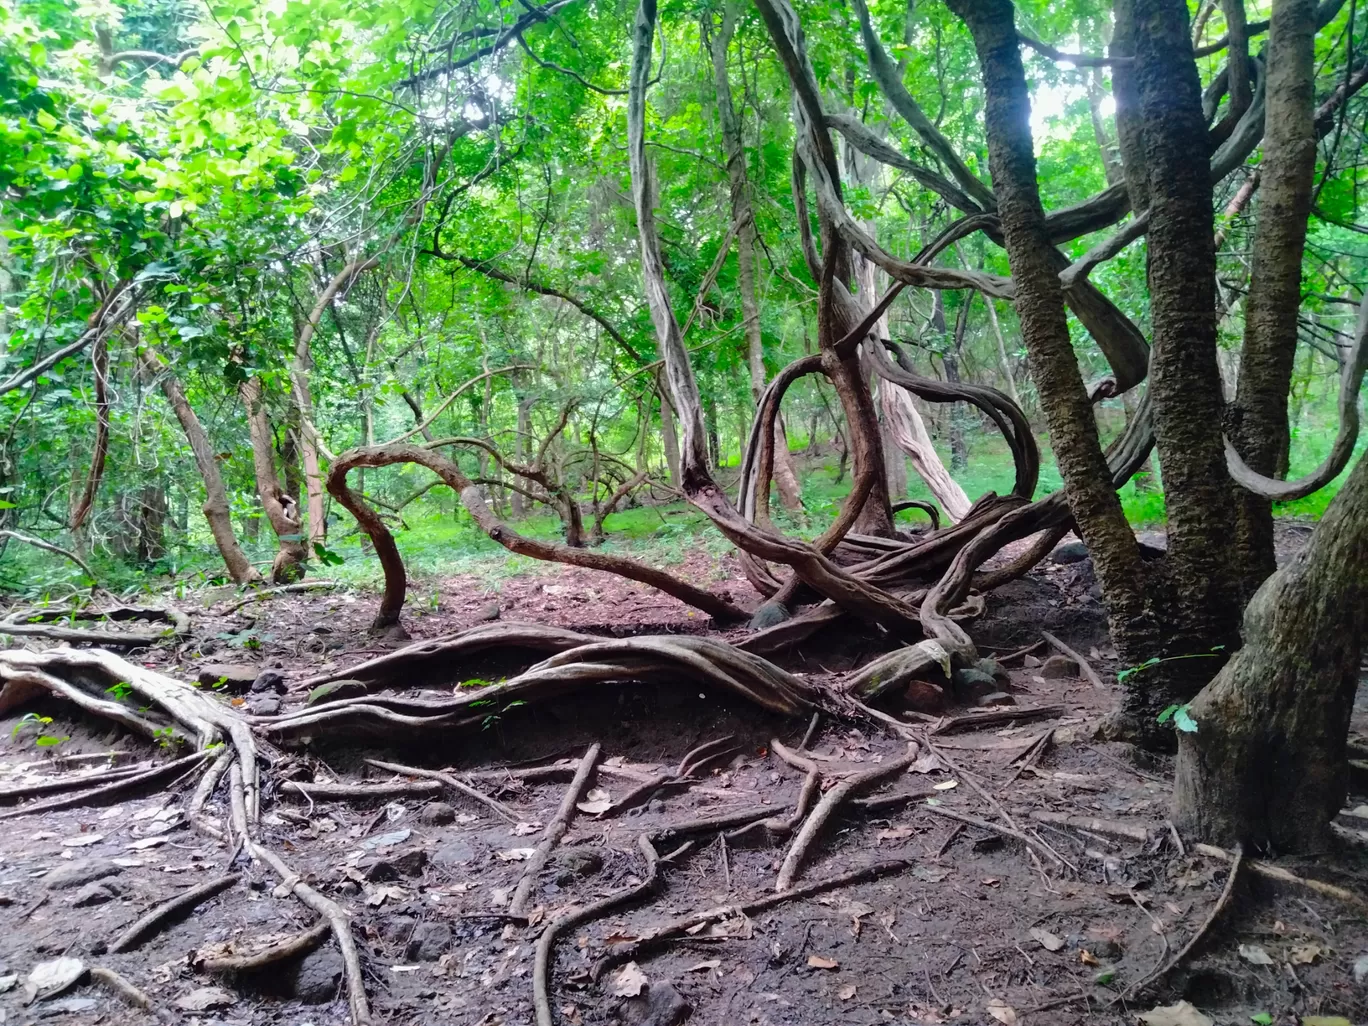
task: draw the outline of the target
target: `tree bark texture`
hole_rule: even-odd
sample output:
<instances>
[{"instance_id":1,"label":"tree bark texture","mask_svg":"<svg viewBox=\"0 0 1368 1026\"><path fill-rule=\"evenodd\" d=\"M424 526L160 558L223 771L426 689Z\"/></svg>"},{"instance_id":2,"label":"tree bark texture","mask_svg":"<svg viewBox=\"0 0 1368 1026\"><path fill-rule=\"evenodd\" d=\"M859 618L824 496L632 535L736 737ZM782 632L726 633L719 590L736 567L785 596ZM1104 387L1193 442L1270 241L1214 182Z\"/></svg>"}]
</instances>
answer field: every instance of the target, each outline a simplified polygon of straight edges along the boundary
<instances>
[{"instance_id":1,"label":"tree bark texture","mask_svg":"<svg viewBox=\"0 0 1368 1026\"><path fill-rule=\"evenodd\" d=\"M1316 28L1316 0L1279 0L1272 13L1268 46L1265 128L1257 220L1252 248L1251 282L1245 309L1245 333L1234 404L1228 410L1226 432L1247 466L1266 477L1286 474L1289 443L1288 398L1297 344L1302 268L1316 160L1314 39ZM1274 570L1272 504L1242 490L1237 492L1239 561L1247 595Z\"/></svg>"},{"instance_id":2,"label":"tree bark texture","mask_svg":"<svg viewBox=\"0 0 1368 1026\"><path fill-rule=\"evenodd\" d=\"M301 579L308 554L302 535L302 524L297 504L283 492L275 464L271 427L264 403L260 378L253 377L243 381L239 389L246 411L253 452L254 475L261 504L278 539L279 550L273 562L271 578L273 583L288 583Z\"/></svg>"},{"instance_id":3,"label":"tree bark texture","mask_svg":"<svg viewBox=\"0 0 1368 1026\"><path fill-rule=\"evenodd\" d=\"M1244 646L1190 704L1197 732L1180 734L1173 816L1181 831L1222 846L1240 842L1251 848L1311 853L1324 851L1329 841L1329 824L1343 804L1347 788L1347 737L1368 623L1368 459L1361 458L1323 517L1306 548L1261 585L1244 614Z\"/></svg>"},{"instance_id":4,"label":"tree bark texture","mask_svg":"<svg viewBox=\"0 0 1368 1026\"><path fill-rule=\"evenodd\" d=\"M1093 559L1106 599L1113 628L1142 618L1142 566L1135 538L1126 520L1099 441L1091 405L1070 340L1062 287L1051 257L1052 250L1039 193L1029 117L1029 99L1010 0L949 0L949 6L970 28L982 68L986 97L985 114L990 166L1001 226L1016 292L1015 303L1031 373L1045 415L1070 510Z\"/></svg>"},{"instance_id":5,"label":"tree bark texture","mask_svg":"<svg viewBox=\"0 0 1368 1026\"><path fill-rule=\"evenodd\" d=\"M1118 152L1132 212L1137 215L1149 206L1149 193L1145 157L1143 127L1141 123L1139 93L1134 70L1130 60L1119 60L1112 68L1112 86L1115 108ZM1109 54L1114 58L1133 58L1136 51L1134 0L1115 0L1113 12L1114 25Z\"/></svg>"},{"instance_id":6,"label":"tree bark texture","mask_svg":"<svg viewBox=\"0 0 1368 1026\"><path fill-rule=\"evenodd\" d=\"M185 434L205 488L206 497L202 509L232 581L240 585L260 581L260 575L247 559L237 541L231 522L228 498L215 453L200 421L190 406L178 381L155 352L144 347L139 349L139 358L150 374L159 379L163 393L173 410Z\"/></svg>"},{"instance_id":7,"label":"tree bark texture","mask_svg":"<svg viewBox=\"0 0 1368 1026\"><path fill-rule=\"evenodd\" d=\"M1134 0L1136 37L1135 71L1140 96L1149 186L1148 272L1153 333L1149 384L1157 450L1164 484L1168 529L1162 582L1151 581L1147 592L1163 623L1160 650L1144 653L1164 657L1210 653L1213 646L1224 645L1227 652L1237 646L1240 603L1232 566L1233 489L1225 467L1221 422L1223 404L1217 362L1214 229L1207 129L1201 106L1201 88L1191 48L1187 10L1183 0ZM1158 707L1191 698L1212 675L1208 659L1171 660L1133 676L1130 697L1138 700L1141 721ZM1142 653L1117 639L1124 658ZM1149 624L1137 624L1148 641Z\"/></svg>"}]
</instances>

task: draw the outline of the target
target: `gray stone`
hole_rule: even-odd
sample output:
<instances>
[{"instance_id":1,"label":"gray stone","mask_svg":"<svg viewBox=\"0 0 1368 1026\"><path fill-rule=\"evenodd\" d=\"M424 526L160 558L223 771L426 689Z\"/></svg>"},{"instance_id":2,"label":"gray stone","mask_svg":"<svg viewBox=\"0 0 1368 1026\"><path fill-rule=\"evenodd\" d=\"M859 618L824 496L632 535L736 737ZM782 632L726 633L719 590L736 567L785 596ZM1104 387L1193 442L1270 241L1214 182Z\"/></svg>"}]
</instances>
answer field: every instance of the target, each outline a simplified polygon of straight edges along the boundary
<instances>
[{"instance_id":1,"label":"gray stone","mask_svg":"<svg viewBox=\"0 0 1368 1026\"><path fill-rule=\"evenodd\" d=\"M250 685L250 692L255 693L265 693L269 692L282 695L288 691L284 676L279 670L267 669L260 672Z\"/></svg>"},{"instance_id":2,"label":"gray stone","mask_svg":"<svg viewBox=\"0 0 1368 1026\"><path fill-rule=\"evenodd\" d=\"M983 696L1000 691L1002 687L994 677L974 668L955 669L952 677L955 693L959 700L967 704L978 704Z\"/></svg>"},{"instance_id":3,"label":"gray stone","mask_svg":"<svg viewBox=\"0 0 1368 1026\"><path fill-rule=\"evenodd\" d=\"M1080 676L1080 669L1078 663L1069 657L1056 654L1047 658L1040 668L1040 676L1046 679L1063 679L1076 678Z\"/></svg>"},{"instance_id":4,"label":"gray stone","mask_svg":"<svg viewBox=\"0 0 1368 1026\"><path fill-rule=\"evenodd\" d=\"M690 1004L669 981L655 981L646 984L639 995L622 1000L615 1009L616 1017L626 1026L680 1026L688 1017L692 1009Z\"/></svg>"},{"instance_id":5,"label":"gray stone","mask_svg":"<svg viewBox=\"0 0 1368 1026\"><path fill-rule=\"evenodd\" d=\"M492 602L483 607L479 618L484 621L494 621L500 619L502 610L499 602Z\"/></svg>"},{"instance_id":6,"label":"gray stone","mask_svg":"<svg viewBox=\"0 0 1368 1026\"><path fill-rule=\"evenodd\" d=\"M247 703L247 710L251 715L268 716L277 715L281 709L281 699L273 695L258 695L249 699Z\"/></svg>"},{"instance_id":7,"label":"gray stone","mask_svg":"<svg viewBox=\"0 0 1368 1026\"><path fill-rule=\"evenodd\" d=\"M594 852L579 848L568 848L557 851L551 859L551 867L555 873L554 880L559 886L565 886L577 879L584 879L597 873L602 869L603 863L601 856Z\"/></svg>"},{"instance_id":8,"label":"gray stone","mask_svg":"<svg viewBox=\"0 0 1368 1026\"><path fill-rule=\"evenodd\" d=\"M85 885L76 894L72 901L73 906L79 908L91 907L107 903L119 897L122 889L109 880L100 880Z\"/></svg>"},{"instance_id":9,"label":"gray stone","mask_svg":"<svg viewBox=\"0 0 1368 1026\"><path fill-rule=\"evenodd\" d=\"M430 802L422 807L419 813L419 821L425 825L445 825L454 822L456 818L456 810L450 804L442 802Z\"/></svg>"},{"instance_id":10,"label":"gray stone","mask_svg":"<svg viewBox=\"0 0 1368 1026\"><path fill-rule=\"evenodd\" d=\"M201 685L212 688L223 687L231 692L238 693L246 691L258 677L258 667L248 664L218 663L205 663L197 670L197 679Z\"/></svg>"},{"instance_id":11,"label":"gray stone","mask_svg":"<svg viewBox=\"0 0 1368 1026\"><path fill-rule=\"evenodd\" d=\"M1042 660L1033 654L1028 653L1023 656L1023 667L1029 669L1034 669L1039 668L1042 664Z\"/></svg>"},{"instance_id":12,"label":"gray stone","mask_svg":"<svg viewBox=\"0 0 1368 1026\"><path fill-rule=\"evenodd\" d=\"M406 949L405 958L411 961L436 961L447 951L452 942L452 931L450 926L443 922L422 922L415 927Z\"/></svg>"},{"instance_id":13,"label":"gray stone","mask_svg":"<svg viewBox=\"0 0 1368 1026\"><path fill-rule=\"evenodd\" d=\"M365 684L356 680L339 680L322 684L310 691L305 701L306 707L363 695L369 690Z\"/></svg>"},{"instance_id":14,"label":"gray stone","mask_svg":"<svg viewBox=\"0 0 1368 1026\"><path fill-rule=\"evenodd\" d=\"M442 844L432 853L432 862L439 867L445 867L463 866L473 862L476 858L475 850L469 842L461 839L453 839Z\"/></svg>"},{"instance_id":15,"label":"gray stone","mask_svg":"<svg viewBox=\"0 0 1368 1026\"><path fill-rule=\"evenodd\" d=\"M1064 543L1058 546L1051 552L1048 558L1059 564L1070 564L1080 562L1088 558L1089 554L1086 546L1082 541Z\"/></svg>"},{"instance_id":16,"label":"gray stone","mask_svg":"<svg viewBox=\"0 0 1368 1026\"><path fill-rule=\"evenodd\" d=\"M341 955L329 944L317 949L299 961L286 981L290 993L301 1002L309 1004L320 1004L333 1001L338 996L339 986L345 970Z\"/></svg>"},{"instance_id":17,"label":"gray stone","mask_svg":"<svg viewBox=\"0 0 1368 1026\"><path fill-rule=\"evenodd\" d=\"M398 879L399 873L393 863L387 860L379 860L366 869L365 876L368 881L375 882L390 882Z\"/></svg>"},{"instance_id":18,"label":"gray stone","mask_svg":"<svg viewBox=\"0 0 1368 1026\"><path fill-rule=\"evenodd\" d=\"M428 862L428 854L424 849L415 848L391 857L390 861L399 874L410 877L421 876Z\"/></svg>"},{"instance_id":19,"label":"gray stone","mask_svg":"<svg viewBox=\"0 0 1368 1026\"><path fill-rule=\"evenodd\" d=\"M75 859L52 870L44 879L45 885L51 890L66 890L81 887L94 881L117 875L122 872L121 868L110 860L94 857Z\"/></svg>"}]
</instances>

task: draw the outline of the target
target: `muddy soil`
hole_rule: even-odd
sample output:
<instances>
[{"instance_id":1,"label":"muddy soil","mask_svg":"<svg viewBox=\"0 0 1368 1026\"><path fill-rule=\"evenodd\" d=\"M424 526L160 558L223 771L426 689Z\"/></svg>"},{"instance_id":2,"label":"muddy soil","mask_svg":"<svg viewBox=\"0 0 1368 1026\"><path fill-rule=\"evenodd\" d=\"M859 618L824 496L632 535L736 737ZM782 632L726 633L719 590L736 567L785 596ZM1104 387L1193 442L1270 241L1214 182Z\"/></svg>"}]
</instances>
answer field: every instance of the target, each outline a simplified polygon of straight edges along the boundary
<instances>
[{"instance_id":1,"label":"muddy soil","mask_svg":"<svg viewBox=\"0 0 1368 1026\"><path fill-rule=\"evenodd\" d=\"M747 914L736 909L772 893L790 837L700 832L686 850L665 841L655 893L573 928L556 944L550 996L558 1023L582 1024L687 1022L703 1024L1126 1024L1154 1006L1189 1001L1208 1016L1167 1022L1294 1023L1311 1014L1368 1023L1368 920L1361 906L1246 874L1226 913L1176 970L1140 993L1126 993L1179 951L1210 915L1230 869L1225 859L1179 848L1165 823L1172 770L1164 758L1093 740L1095 725L1114 700L1067 666L1041 664L1049 649L1007 657L1051 630L1107 677L1116 671L1088 563L1064 556L991 595L974 637L1002 659L997 712L1060 705L1059 714L933 732L935 750L871 794L916 796L902 805L840 810L799 874L799 888L884 862L883 875ZM803 775L774 755L773 739L797 749L811 725L766 715L703 688L625 687L494 715L481 731L433 745L338 746L324 738L271 756L276 789L263 797L264 838L315 886L350 910L377 1023L531 1025L534 947L544 925L563 911L637 885L645 874L639 836L746 809L781 817L797 799ZM7 818L0 829L0 1023L347 1023L341 959L327 938L308 955L237 976L205 972L204 961L307 931L315 919L256 863L190 829L181 814L193 780L106 806ZM194 634L177 647L138 652L136 658L184 680L236 663L244 676L277 666L291 682L398 646L366 637L374 599L362 594L291 595L220 616L224 595L194 613ZM439 582L437 608L406 619L413 637L436 637L498 615L609 635L709 630L681 604L598 574L560 567L497 582L458 577ZM51 701L9 711L0 723L0 791L171 755ZM435 783L372 768L366 757L462 772L576 762L592 743L603 746L597 773L520 918L508 915L510 898L568 785L485 776L465 778L509 808L511 819ZM819 721L806 749L828 783L899 757L905 745L876 729ZM25 982L36 964L64 957L116 970L153 1000L150 1012L130 1007L86 975L60 995L26 1005ZM837 673L893 645L886 636L842 627L815 638L787 664L802 673ZM126 953L108 948L133 920L177 893L228 873L241 878ZM610 807L703 742L730 737L726 758L681 786L644 793L629 811ZM1280 865L1368 896L1368 865L1349 850ZM387 796L334 802L277 786L283 781L395 784ZM683 573L754 601L733 562L692 554ZM658 947L630 947L669 920L730 907ZM1368 739L1368 691L1354 718L1358 740ZM453 665L445 690L485 669ZM1032 838L1029 847L998 829L1009 821ZM297 693L239 700L303 702Z\"/></svg>"}]
</instances>

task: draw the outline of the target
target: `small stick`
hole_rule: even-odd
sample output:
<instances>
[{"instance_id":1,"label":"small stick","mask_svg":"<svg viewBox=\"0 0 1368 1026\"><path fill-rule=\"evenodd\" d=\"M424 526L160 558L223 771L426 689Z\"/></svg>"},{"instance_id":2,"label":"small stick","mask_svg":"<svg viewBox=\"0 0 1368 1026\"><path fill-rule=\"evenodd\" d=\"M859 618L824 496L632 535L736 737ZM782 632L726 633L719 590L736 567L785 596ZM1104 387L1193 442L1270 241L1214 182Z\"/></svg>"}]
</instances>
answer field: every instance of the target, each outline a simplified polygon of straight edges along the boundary
<instances>
[{"instance_id":1,"label":"small stick","mask_svg":"<svg viewBox=\"0 0 1368 1026\"><path fill-rule=\"evenodd\" d=\"M1004 655L995 657L998 663L1003 663L1023 657L1036 651L1045 645L1047 641L1041 640L1030 645L1016 650Z\"/></svg>"},{"instance_id":2,"label":"small stick","mask_svg":"<svg viewBox=\"0 0 1368 1026\"><path fill-rule=\"evenodd\" d=\"M242 879L241 874L233 873L215 879L190 889L155 907L124 931L109 947L110 953L121 953L135 948L147 937L160 931L169 919L194 908L206 900L235 885Z\"/></svg>"},{"instance_id":3,"label":"small stick","mask_svg":"<svg viewBox=\"0 0 1368 1026\"><path fill-rule=\"evenodd\" d=\"M1004 791L1019 778L1021 774L1032 767L1052 745L1053 730L1046 730L1024 753L1016 758L1021 760L1017 768L1000 790Z\"/></svg>"},{"instance_id":4,"label":"small stick","mask_svg":"<svg viewBox=\"0 0 1368 1026\"><path fill-rule=\"evenodd\" d=\"M720 858L723 870L725 889L728 894L732 892L732 884L730 866L727 847L726 835L722 834L718 837L720 849Z\"/></svg>"},{"instance_id":5,"label":"small stick","mask_svg":"<svg viewBox=\"0 0 1368 1026\"><path fill-rule=\"evenodd\" d=\"M938 859L943 856L955 839L962 833L965 828L965 823L957 823L952 829L933 855L933 859Z\"/></svg>"},{"instance_id":6,"label":"small stick","mask_svg":"<svg viewBox=\"0 0 1368 1026\"><path fill-rule=\"evenodd\" d=\"M1044 638L1063 655L1074 660L1093 687L1106 693L1110 690L1083 656L1065 644L1053 634L1042 630L1041 633Z\"/></svg>"},{"instance_id":7,"label":"small stick","mask_svg":"<svg viewBox=\"0 0 1368 1026\"><path fill-rule=\"evenodd\" d=\"M817 733L821 720L821 713L819 711L814 713L802 740L799 746L800 750L808 750Z\"/></svg>"},{"instance_id":8,"label":"small stick","mask_svg":"<svg viewBox=\"0 0 1368 1026\"><path fill-rule=\"evenodd\" d=\"M926 805L919 807L924 811L940 816L958 821L964 824L995 832L1018 841L1030 849L1039 848L1041 852L1053 858L1059 857L1048 846L1021 832L1008 827L939 806Z\"/></svg>"},{"instance_id":9,"label":"small stick","mask_svg":"<svg viewBox=\"0 0 1368 1026\"><path fill-rule=\"evenodd\" d=\"M590 747L581 760L569 787L553 820L547 825L533 855L528 861L509 905L508 912L515 915L525 915L532 890L554 847L563 838L575 813L577 804L591 776L600 753L600 745L596 743Z\"/></svg>"},{"instance_id":10,"label":"small stick","mask_svg":"<svg viewBox=\"0 0 1368 1026\"><path fill-rule=\"evenodd\" d=\"M1244 866L1252 872L1266 879L1303 888L1332 899L1338 900L1364 911L1368 911L1368 900L1341 887L1311 878L1302 877L1280 867L1257 860L1245 860ZM1229 861L1238 857L1238 852L1233 854L1218 847L1205 844L1196 844L1193 849L1200 854Z\"/></svg>"},{"instance_id":11,"label":"small stick","mask_svg":"<svg viewBox=\"0 0 1368 1026\"><path fill-rule=\"evenodd\" d=\"M92 980L104 984L131 1005L144 1010L152 1010L153 1003L151 998L124 977L112 969L102 966L95 966L90 969L89 973Z\"/></svg>"},{"instance_id":12,"label":"small stick","mask_svg":"<svg viewBox=\"0 0 1368 1026\"><path fill-rule=\"evenodd\" d=\"M937 792L931 789L925 789L920 791L893 794L854 799L849 804L864 812L879 812L904 806L918 800L936 796Z\"/></svg>"},{"instance_id":13,"label":"small stick","mask_svg":"<svg viewBox=\"0 0 1368 1026\"><path fill-rule=\"evenodd\" d=\"M1230 871L1220 896L1208 916L1184 946L1164 965L1131 985L1108 1004L1112 1006L1125 1001L1134 993L1141 991L1152 983L1161 979L1179 965L1204 937L1229 904L1244 862L1242 846L1236 846Z\"/></svg>"},{"instance_id":14,"label":"small stick","mask_svg":"<svg viewBox=\"0 0 1368 1026\"><path fill-rule=\"evenodd\" d=\"M1170 820L1166 820L1165 823L1169 831L1171 837L1180 856L1186 856L1186 849L1183 841L1174 823Z\"/></svg>"},{"instance_id":15,"label":"small stick","mask_svg":"<svg viewBox=\"0 0 1368 1026\"><path fill-rule=\"evenodd\" d=\"M179 776L194 769L209 753L204 750L134 774L96 788L63 798L33 804L0 812L0 820L17 818L39 813L86 806L107 804L108 800L171 776Z\"/></svg>"},{"instance_id":16,"label":"small stick","mask_svg":"<svg viewBox=\"0 0 1368 1026\"><path fill-rule=\"evenodd\" d=\"M964 714L946 719L931 732L936 735L943 734L962 729L969 729L1002 723L1042 718L1055 718L1065 714L1065 707L1061 705L1049 705L1029 707L1010 707L989 712Z\"/></svg>"},{"instance_id":17,"label":"small stick","mask_svg":"<svg viewBox=\"0 0 1368 1026\"><path fill-rule=\"evenodd\" d=\"M439 796L444 792L441 782L433 780L418 780L360 784L305 783L294 781L284 781L281 786L281 792L295 794L311 800L328 801L361 801L410 796Z\"/></svg>"},{"instance_id":18,"label":"small stick","mask_svg":"<svg viewBox=\"0 0 1368 1026\"><path fill-rule=\"evenodd\" d=\"M1134 840L1143 843L1148 841L1157 827L1139 823L1134 823L1058 813L1042 810L1031 811L1031 818L1039 822L1059 826L1065 826L1086 831Z\"/></svg>"},{"instance_id":19,"label":"small stick","mask_svg":"<svg viewBox=\"0 0 1368 1026\"><path fill-rule=\"evenodd\" d=\"M208 973L250 972L290 959L313 949L329 934L331 927L327 921L321 921L308 931L248 955L222 957L205 959L196 963L198 968Z\"/></svg>"},{"instance_id":20,"label":"small stick","mask_svg":"<svg viewBox=\"0 0 1368 1026\"><path fill-rule=\"evenodd\" d=\"M107 783L125 778L149 768L145 765L84 774L64 779L44 781L24 786L0 790L0 804L11 804L29 798L78 790L94 784Z\"/></svg>"},{"instance_id":21,"label":"small stick","mask_svg":"<svg viewBox=\"0 0 1368 1026\"><path fill-rule=\"evenodd\" d=\"M324 581L311 581L258 589L252 594L221 610L216 611L215 615L226 616L252 603L263 601L277 595L302 592L311 590L332 589L344 586L342 582L322 580Z\"/></svg>"},{"instance_id":22,"label":"small stick","mask_svg":"<svg viewBox=\"0 0 1368 1026\"><path fill-rule=\"evenodd\" d=\"M652 891L657 883L659 859L649 834L641 834L638 845L646 861L646 871L641 882L583 907L563 914L550 922L543 931L536 944L533 974L533 997L537 1026L554 1026L554 1019L550 1003L549 982L554 945L557 936L578 924L594 918L611 909ZM597 756L597 744L590 751L590 755Z\"/></svg>"},{"instance_id":23,"label":"small stick","mask_svg":"<svg viewBox=\"0 0 1368 1026\"><path fill-rule=\"evenodd\" d=\"M741 904L724 906L699 913L692 913L659 927L600 959L591 970L591 977L596 980L611 966L635 959L648 950L683 935L693 928L738 915L753 915L785 903L802 899L833 890L907 871L919 863L914 859L894 859L880 862L821 880L808 882L781 893L760 894Z\"/></svg>"},{"instance_id":24,"label":"small stick","mask_svg":"<svg viewBox=\"0 0 1368 1026\"><path fill-rule=\"evenodd\" d=\"M872 769L845 778L824 794L797 834L781 866L776 883L776 891L781 893L790 890L810 848L838 805L850 795L905 771L917 757L917 746L909 743L908 750L903 756L886 762Z\"/></svg>"},{"instance_id":25,"label":"small stick","mask_svg":"<svg viewBox=\"0 0 1368 1026\"><path fill-rule=\"evenodd\" d=\"M509 822L518 822L518 816L508 807L470 785L464 783L449 774L443 772L416 768L369 758L364 761L373 766L389 771L438 781L451 789L484 805Z\"/></svg>"},{"instance_id":26,"label":"small stick","mask_svg":"<svg viewBox=\"0 0 1368 1026\"><path fill-rule=\"evenodd\" d=\"M1115 756L1096 746L1088 745L1089 750L1103 759L1139 777L1167 786L1170 782L1161 777L1143 770Z\"/></svg>"}]
</instances>

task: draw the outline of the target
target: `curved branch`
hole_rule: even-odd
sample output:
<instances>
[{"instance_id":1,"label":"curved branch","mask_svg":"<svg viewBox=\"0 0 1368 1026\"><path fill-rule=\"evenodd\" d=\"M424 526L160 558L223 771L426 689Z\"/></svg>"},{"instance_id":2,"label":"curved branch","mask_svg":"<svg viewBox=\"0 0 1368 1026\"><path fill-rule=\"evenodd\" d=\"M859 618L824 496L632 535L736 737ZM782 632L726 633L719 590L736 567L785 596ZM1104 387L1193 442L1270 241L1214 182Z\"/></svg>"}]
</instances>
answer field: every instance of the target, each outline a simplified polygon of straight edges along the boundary
<instances>
[{"instance_id":1,"label":"curved branch","mask_svg":"<svg viewBox=\"0 0 1368 1026\"><path fill-rule=\"evenodd\" d=\"M104 301L88 320L86 328L75 341L38 360L29 367L0 382L0 396L27 384L46 372L62 360L82 350L96 340L104 338L132 314L141 295L141 289L137 284L124 280L111 289Z\"/></svg>"}]
</instances>

